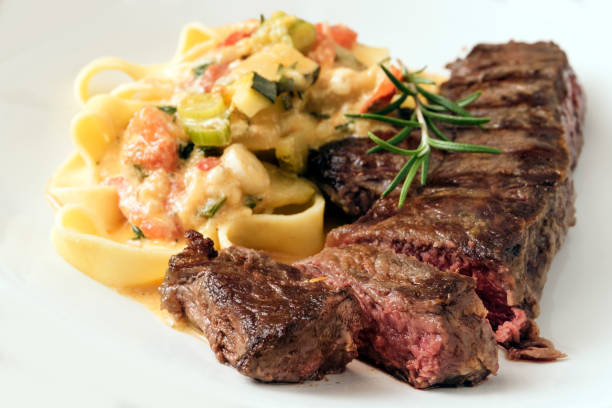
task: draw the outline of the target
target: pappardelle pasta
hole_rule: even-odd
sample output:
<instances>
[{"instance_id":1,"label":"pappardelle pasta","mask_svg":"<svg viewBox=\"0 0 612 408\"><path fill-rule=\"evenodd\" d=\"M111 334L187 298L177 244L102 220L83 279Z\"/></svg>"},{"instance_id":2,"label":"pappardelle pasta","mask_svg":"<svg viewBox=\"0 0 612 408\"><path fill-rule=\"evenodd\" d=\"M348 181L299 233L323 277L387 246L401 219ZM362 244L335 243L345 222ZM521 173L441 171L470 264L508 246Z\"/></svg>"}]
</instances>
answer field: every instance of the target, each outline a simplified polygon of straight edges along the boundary
<instances>
[{"instance_id":1,"label":"pappardelle pasta","mask_svg":"<svg viewBox=\"0 0 612 408\"><path fill-rule=\"evenodd\" d=\"M314 185L299 176L305 169L309 149L349 135L364 136L370 131L388 131L386 123L347 120L344 113L369 110L392 99L394 88L377 65L388 57L387 49L368 47L357 42L357 34L344 25L313 24L279 11L272 16L214 28L191 23L183 29L176 54L169 62L150 66L137 65L115 58L101 58L84 67L76 81L76 97L85 105L72 122L72 137L76 150L51 178L47 193L57 211L52 240L59 253L70 263L96 280L113 287L131 287L161 281L170 255L181 249L184 230L195 229L214 240L219 249L235 244L262 249L281 259L295 259L316 253L323 245L324 200ZM104 94L91 96L88 85L94 76L108 70L120 70L134 79Z\"/></svg>"}]
</instances>

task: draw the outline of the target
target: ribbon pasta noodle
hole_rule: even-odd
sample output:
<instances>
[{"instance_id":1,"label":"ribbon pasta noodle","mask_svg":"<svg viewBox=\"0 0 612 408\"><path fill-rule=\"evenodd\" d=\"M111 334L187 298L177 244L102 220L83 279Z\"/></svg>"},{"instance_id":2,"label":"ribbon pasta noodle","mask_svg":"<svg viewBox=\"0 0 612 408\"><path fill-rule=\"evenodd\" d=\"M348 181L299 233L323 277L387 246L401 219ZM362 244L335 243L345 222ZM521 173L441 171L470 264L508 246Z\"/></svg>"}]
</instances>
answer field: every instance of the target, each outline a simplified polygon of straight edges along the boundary
<instances>
[{"instance_id":1,"label":"ribbon pasta noodle","mask_svg":"<svg viewBox=\"0 0 612 408\"><path fill-rule=\"evenodd\" d=\"M175 55L165 63L141 66L115 57L102 57L84 66L75 81L75 97L84 105L72 122L71 133L75 151L52 176L46 193L57 213L51 239L60 255L82 272L110 287L132 288L161 282L170 256L183 248L183 231L194 228L213 240L217 248L240 245L264 250L282 260L302 258L318 252L324 244L323 221L325 202L315 186L297 175L304 170L309 149L350 134L364 136L370 131L389 131L389 124L347 121L343 113L359 111L376 102L377 95L391 97L378 63L389 55L386 49L369 47L356 42L357 34L344 25L313 24L278 11L269 17L213 28L194 23L184 26ZM105 93L92 95L89 85L94 77L107 71L120 71L132 79Z\"/></svg>"},{"instance_id":2,"label":"ribbon pasta noodle","mask_svg":"<svg viewBox=\"0 0 612 408\"><path fill-rule=\"evenodd\" d=\"M138 101L123 100L110 95L100 95L91 99L74 119L72 127L73 141L78 150L58 170L49 182L48 193L58 210L51 240L62 257L89 276L109 286L120 287L143 285L160 281L164 275L169 257L182 247L176 243L133 243L127 234L117 234L124 226L125 220L119 209L116 190L108 186L101 186L95 170L95 164L104 154L109 145L125 127L131 116L145 104ZM297 214L262 214L233 220L222 226L221 247L230 246L234 243L256 247L258 242L266 243L262 248L286 257L304 257L316 252L322 247L324 202L320 195L314 196L298 191L293 196L277 190L277 205L283 206L306 200L313 201L307 208ZM281 186L286 193L288 186Z\"/></svg>"},{"instance_id":3,"label":"ribbon pasta noodle","mask_svg":"<svg viewBox=\"0 0 612 408\"><path fill-rule=\"evenodd\" d=\"M125 130L131 118L142 108L172 99L175 85L168 73L179 71L186 65L217 45L228 32L244 27L244 24L213 29L196 24L187 25L182 32L177 53L171 62L145 67L115 58L102 58L94 61L83 68L75 83L77 99L85 104L73 121L71 131L76 150L51 178L46 192L57 212L51 238L58 253L76 268L99 282L112 287L133 287L159 282L164 276L169 257L183 246L181 240L131 240L132 234L119 206L116 187L102 184L98 166L113 144ZM319 250L323 243L323 222L324 200L308 182L295 178L294 188L287 188L288 178L267 166L273 180L271 187L280 189L269 194L273 206L301 205L300 211L290 214L275 214L272 207L266 214L243 214L218 226L219 234L215 239L221 248L237 243L267 250L281 257L297 258L307 256ZM90 96L89 83L94 76L107 70L118 70L130 76L135 82L120 85L107 94Z\"/></svg>"}]
</instances>

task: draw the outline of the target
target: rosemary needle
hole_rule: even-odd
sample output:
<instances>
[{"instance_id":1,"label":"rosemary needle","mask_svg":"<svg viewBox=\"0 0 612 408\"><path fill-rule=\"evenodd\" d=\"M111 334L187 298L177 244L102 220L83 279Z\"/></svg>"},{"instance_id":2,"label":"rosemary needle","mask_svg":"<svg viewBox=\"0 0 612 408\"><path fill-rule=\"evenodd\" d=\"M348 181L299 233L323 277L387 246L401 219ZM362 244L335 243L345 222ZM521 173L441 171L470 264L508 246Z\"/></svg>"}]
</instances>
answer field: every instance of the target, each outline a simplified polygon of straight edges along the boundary
<instances>
[{"instance_id":1,"label":"rosemary needle","mask_svg":"<svg viewBox=\"0 0 612 408\"><path fill-rule=\"evenodd\" d=\"M391 124L395 125L404 126L412 126L414 127L419 126L419 123L414 121L396 118L394 117L385 116L381 114L369 113L365 113L361 114L345 114L346 117L350 118L371 119Z\"/></svg>"},{"instance_id":2,"label":"rosemary needle","mask_svg":"<svg viewBox=\"0 0 612 408\"><path fill-rule=\"evenodd\" d=\"M453 142L445 135L434 122L439 122L462 126L480 126L491 120L485 117L475 117L464 108L477 100L482 93L479 91L457 101L453 101L443 96L425 90L418 84L429 84L433 81L418 75L424 70L409 72L403 67L401 80L394 76L382 63L381 68L389 79L401 93L400 97L375 113L345 114L348 118L374 120L402 127L400 131L388 140L384 140L369 131L368 136L376 145L366 152L373 153L383 150L409 158L382 194L384 198L402 183L398 203L398 209L403 207L411 185L420 168L420 184L425 186L429 167L431 150L433 148L447 151L467 153L485 153L498 154L502 151L494 147ZM403 119L388 115L399 109L403 103L408 97L413 98L415 107L410 120ZM419 128L421 136L419 146L415 149L406 149L396 146L408 137L413 130Z\"/></svg>"},{"instance_id":3,"label":"rosemary needle","mask_svg":"<svg viewBox=\"0 0 612 408\"><path fill-rule=\"evenodd\" d=\"M385 142L392 145L396 145L400 143L408 137L412 130L416 128L416 126L407 126L404 128L395 135ZM372 153L379 152L385 149L377 143L377 145L369 149L366 153ZM376 142L373 138L372 140ZM378 139L381 140L383 139Z\"/></svg>"}]
</instances>

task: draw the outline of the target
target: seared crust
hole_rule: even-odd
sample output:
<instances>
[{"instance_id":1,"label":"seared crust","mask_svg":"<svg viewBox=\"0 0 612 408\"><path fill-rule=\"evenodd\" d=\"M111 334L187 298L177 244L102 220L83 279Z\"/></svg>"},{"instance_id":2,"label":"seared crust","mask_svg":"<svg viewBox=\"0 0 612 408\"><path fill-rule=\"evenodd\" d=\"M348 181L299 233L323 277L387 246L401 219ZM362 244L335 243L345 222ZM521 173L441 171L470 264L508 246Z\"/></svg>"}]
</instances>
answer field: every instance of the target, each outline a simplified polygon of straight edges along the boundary
<instances>
[{"instance_id":1,"label":"seared crust","mask_svg":"<svg viewBox=\"0 0 612 408\"><path fill-rule=\"evenodd\" d=\"M475 285L474 280L454 273L441 271L411 257L397 254L391 250L361 245L350 245L340 248L327 247L320 253L296 264L303 271L327 277L328 282L340 288L349 287L354 291L369 322L367 328L360 333L360 345L359 356L418 388L457 385L474 385L498 370L496 343L490 326L486 320L486 310L474 292Z\"/></svg>"},{"instance_id":2,"label":"seared crust","mask_svg":"<svg viewBox=\"0 0 612 408\"><path fill-rule=\"evenodd\" d=\"M372 142L365 138L351 138L325 144L318 151L314 151L309 155L308 176L317 182L320 188L330 201L338 206L346 214L352 217L356 217L365 213L381 195L405 161L404 157L398 155L380 154L366 154L367 150L372 147Z\"/></svg>"},{"instance_id":3,"label":"seared crust","mask_svg":"<svg viewBox=\"0 0 612 408\"><path fill-rule=\"evenodd\" d=\"M448 134L458 142L484 144L502 149L503 155L449 153L428 178L428 187L412 192L402 210L397 210L395 197L378 200L367 214L355 223L332 231L328 236L327 245L332 246L366 243L394 249L446 269L477 277L479 293L490 312L489 319L495 328L503 322L517 318L511 307L523 309L530 318L539 314L538 302L551 261L563 242L568 228L574 224L574 193L571 170L575 167L582 144L582 125L584 110L582 92L563 52L553 43L530 44L511 42L503 45L477 45L465 59L451 63L452 76L441 88L442 94L454 99L464 97L477 90L482 90L482 97L469 109L476 114L490 116L494 119L482 129L457 127L447 129Z\"/></svg>"},{"instance_id":4,"label":"seared crust","mask_svg":"<svg viewBox=\"0 0 612 408\"><path fill-rule=\"evenodd\" d=\"M311 282L309 277L290 265L275 262L261 252L233 246L217 254L212 248L212 241L191 230L188 234L189 246L181 253L172 257L166 279L159 289L162 296L162 306L179 318L185 316L190 322L203 331L219 361L228 363L244 374L261 381L294 382L322 378L326 373L339 372L357 355L357 347L353 340L362 327L361 312L357 303L348 290L331 288L321 282Z\"/></svg>"}]
</instances>

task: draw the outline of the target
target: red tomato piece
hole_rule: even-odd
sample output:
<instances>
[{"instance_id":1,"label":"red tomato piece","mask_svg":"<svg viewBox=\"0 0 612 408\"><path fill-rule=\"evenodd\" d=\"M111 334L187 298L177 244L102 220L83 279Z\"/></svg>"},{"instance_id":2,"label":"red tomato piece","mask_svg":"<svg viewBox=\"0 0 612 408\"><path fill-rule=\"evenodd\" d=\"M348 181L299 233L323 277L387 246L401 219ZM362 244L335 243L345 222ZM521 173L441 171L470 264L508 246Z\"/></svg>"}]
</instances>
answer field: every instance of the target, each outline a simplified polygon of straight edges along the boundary
<instances>
[{"instance_id":1,"label":"red tomato piece","mask_svg":"<svg viewBox=\"0 0 612 408\"><path fill-rule=\"evenodd\" d=\"M387 104L392 98L396 91L396 88L389 78L385 77L370 98L365 103L361 110L362 113L369 111L372 107L382 107L381 105ZM391 73L397 78L401 81L402 74L400 69L394 66L390 68Z\"/></svg>"},{"instance_id":2,"label":"red tomato piece","mask_svg":"<svg viewBox=\"0 0 612 408\"><path fill-rule=\"evenodd\" d=\"M202 75L199 80L199 85L203 88L204 92L210 92L218 79L225 75L228 71L228 64L223 63L221 64L215 64L208 66Z\"/></svg>"},{"instance_id":3,"label":"red tomato piece","mask_svg":"<svg viewBox=\"0 0 612 408\"><path fill-rule=\"evenodd\" d=\"M336 55L334 42L327 34L328 28L327 24L317 23L315 25L317 32L317 37L307 56L322 66L330 66L334 63Z\"/></svg>"},{"instance_id":4,"label":"red tomato piece","mask_svg":"<svg viewBox=\"0 0 612 408\"><path fill-rule=\"evenodd\" d=\"M357 37L357 33L348 27L342 24L337 25L332 25L328 27L328 32L330 37L339 45L345 48L350 49L355 44Z\"/></svg>"},{"instance_id":5,"label":"red tomato piece","mask_svg":"<svg viewBox=\"0 0 612 408\"><path fill-rule=\"evenodd\" d=\"M253 33L255 31L235 31L228 35L220 45L221 46L230 46L235 44L242 39L250 37Z\"/></svg>"},{"instance_id":6,"label":"red tomato piece","mask_svg":"<svg viewBox=\"0 0 612 408\"><path fill-rule=\"evenodd\" d=\"M129 122L124 135L124 141L122 147L122 156L130 162L140 166L144 169L149 170L163 169L169 172L174 171L178 164L177 139L182 136L182 128L173 122L171 116L152 106L146 106L136 113Z\"/></svg>"},{"instance_id":7,"label":"red tomato piece","mask_svg":"<svg viewBox=\"0 0 612 408\"><path fill-rule=\"evenodd\" d=\"M317 32L317 37L314 44L307 56L323 66L328 66L333 65L336 55L335 48L336 44L342 47L350 49L355 44L357 37L357 33L344 25L333 25L331 26L326 23L317 23L315 25Z\"/></svg>"},{"instance_id":8,"label":"red tomato piece","mask_svg":"<svg viewBox=\"0 0 612 408\"><path fill-rule=\"evenodd\" d=\"M119 208L130 224L136 226L142 231L146 238L157 239L178 239L184 234L178 218L175 214L167 211L161 212L154 212L148 204L139 200L135 186L130 185L124 177L118 176L105 180L104 184L116 187L119 198Z\"/></svg>"},{"instance_id":9,"label":"red tomato piece","mask_svg":"<svg viewBox=\"0 0 612 408\"><path fill-rule=\"evenodd\" d=\"M208 171L220 164L221 160L220 158L216 157L207 157L198 162L196 165L201 171Z\"/></svg>"}]
</instances>

